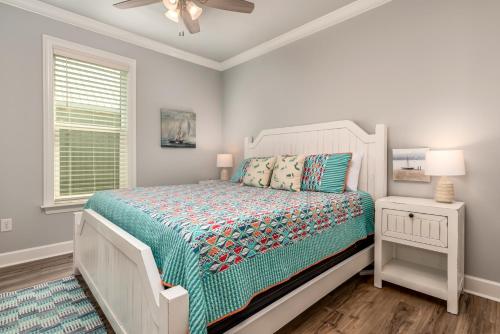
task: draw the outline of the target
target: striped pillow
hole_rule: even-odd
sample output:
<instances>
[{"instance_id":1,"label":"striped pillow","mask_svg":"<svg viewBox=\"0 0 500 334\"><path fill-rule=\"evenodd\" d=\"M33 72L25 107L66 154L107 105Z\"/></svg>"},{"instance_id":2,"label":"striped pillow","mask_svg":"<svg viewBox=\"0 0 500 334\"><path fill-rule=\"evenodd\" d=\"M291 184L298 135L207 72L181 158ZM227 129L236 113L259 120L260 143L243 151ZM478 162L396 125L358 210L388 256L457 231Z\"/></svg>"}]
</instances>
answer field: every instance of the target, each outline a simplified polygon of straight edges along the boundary
<instances>
[{"instance_id":1,"label":"striped pillow","mask_svg":"<svg viewBox=\"0 0 500 334\"><path fill-rule=\"evenodd\" d=\"M301 190L308 191L316 191L334 193L343 193L345 190L347 172L352 155L351 153L342 153L338 154L323 154L307 156L305 160L301 183Z\"/></svg>"},{"instance_id":2,"label":"striped pillow","mask_svg":"<svg viewBox=\"0 0 500 334\"><path fill-rule=\"evenodd\" d=\"M238 167L234 172L234 173L231 178L230 181L234 183L241 183L245 174L249 164L251 160L251 158L249 158L241 161Z\"/></svg>"}]
</instances>

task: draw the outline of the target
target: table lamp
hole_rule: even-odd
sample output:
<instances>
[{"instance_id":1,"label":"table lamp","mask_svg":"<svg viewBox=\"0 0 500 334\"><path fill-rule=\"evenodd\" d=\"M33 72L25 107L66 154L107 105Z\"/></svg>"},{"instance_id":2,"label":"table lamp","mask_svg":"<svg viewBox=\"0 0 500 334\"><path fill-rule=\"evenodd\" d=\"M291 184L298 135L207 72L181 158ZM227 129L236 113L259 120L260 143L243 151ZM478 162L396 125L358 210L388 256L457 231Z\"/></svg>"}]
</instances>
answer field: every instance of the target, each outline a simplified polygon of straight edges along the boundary
<instances>
[{"instance_id":1,"label":"table lamp","mask_svg":"<svg viewBox=\"0 0 500 334\"><path fill-rule=\"evenodd\" d=\"M228 168L234 167L233 166L233 159L232 154L218 154L217 157L217 167L222 168L220 174L220 179L224 181L230 180L229 179L229 173Z\"/></svg>"},{"instance_id":2,"label":"table lamp","mask_svg":"<svg viewBox=\"0 0 500 334\"><path fill-rule=\"evenodd\" d=\"M465 175L465 167L463 151L461 150L435 150L427 152L426 156L425 175L440 176L435 193L435 199L437 202L448 203L452 203L454 200L454 187L452 182L447 176L456 176Z\"/></svg>"}]
</instances>

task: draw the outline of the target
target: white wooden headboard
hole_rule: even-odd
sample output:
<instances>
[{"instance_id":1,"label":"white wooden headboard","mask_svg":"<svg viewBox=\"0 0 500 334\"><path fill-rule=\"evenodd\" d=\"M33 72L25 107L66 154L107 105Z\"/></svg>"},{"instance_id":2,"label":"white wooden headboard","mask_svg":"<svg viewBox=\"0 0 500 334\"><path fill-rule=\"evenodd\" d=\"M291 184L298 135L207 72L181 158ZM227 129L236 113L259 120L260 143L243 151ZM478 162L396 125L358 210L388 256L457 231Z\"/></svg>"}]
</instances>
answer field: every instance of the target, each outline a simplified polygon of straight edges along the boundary
<instances>
[{"instance_id":1,"label":"white wooden headboard","mask_svg":"<svg viewBox=\"0 0 500 334\"><path fill-rule=\"evenodd\" d=\"M245 138L244 149L244 158L263 156L268 156L284 154L309 154L355 152L363 152L364 154L358 189L370 193L375 200L387 195L387 131L386 126L382 124L376 125L375 134L368 134L351 120L331 122L264 130L252 141L250 137Z\"/></svg>"}]
</instances>

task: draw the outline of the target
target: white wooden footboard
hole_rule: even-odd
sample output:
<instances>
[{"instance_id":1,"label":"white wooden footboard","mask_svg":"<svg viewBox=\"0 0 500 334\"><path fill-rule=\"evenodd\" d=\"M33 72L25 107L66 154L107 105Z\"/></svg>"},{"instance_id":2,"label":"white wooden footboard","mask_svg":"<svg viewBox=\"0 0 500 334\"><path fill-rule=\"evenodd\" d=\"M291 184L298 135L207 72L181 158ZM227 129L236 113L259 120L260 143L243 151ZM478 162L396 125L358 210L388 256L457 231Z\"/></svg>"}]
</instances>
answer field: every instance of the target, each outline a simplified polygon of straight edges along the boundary
<instances>
[{"instance_id":1,"label":"white wooden footboard","mask_svg":"<svg viewBox=\"0 0 500 334\"><path fill-rule=\"evenodd\" d=\"M75 214L74 247L74 268L75 274L81 274L113 328L118 333L184 334L188 332L188 295L186 290L179 286L165 290L161 283L161 279L150 248L140 241L107 220L92 210L84 210L84 212Z\"/></svg>"}]
</instances>

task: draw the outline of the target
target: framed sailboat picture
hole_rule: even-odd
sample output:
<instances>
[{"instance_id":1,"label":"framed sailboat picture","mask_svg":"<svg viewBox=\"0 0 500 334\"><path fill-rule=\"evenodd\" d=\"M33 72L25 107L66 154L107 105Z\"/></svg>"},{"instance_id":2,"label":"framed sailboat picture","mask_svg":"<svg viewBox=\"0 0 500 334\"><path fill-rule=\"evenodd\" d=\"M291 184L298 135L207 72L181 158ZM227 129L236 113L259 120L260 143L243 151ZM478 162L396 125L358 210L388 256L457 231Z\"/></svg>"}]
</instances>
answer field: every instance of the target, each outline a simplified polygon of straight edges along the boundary
<instances>
[{"instance_id":1,"label":"framed sailboat picture","mask_svg":"<svg viewBox=\"0 0 500 334\"><path fill-rule=\"evenodd\" d=\"M425 174L425 159L426 153L430 148L416 148L414 149L393 149L393 181L431 182L431 177Z\"/></svg>"},{"instance_id":2,"label":"framed sailboat picture","mask_svg":"<svg viewBox=\"0 0 500 334\"><path fill-rule=\"evenodd\" d=\"M188 148L196 148L196 115L194 112L186 111L181 111L161 109L161 147Z\"/></svg>"}]
</instances>

